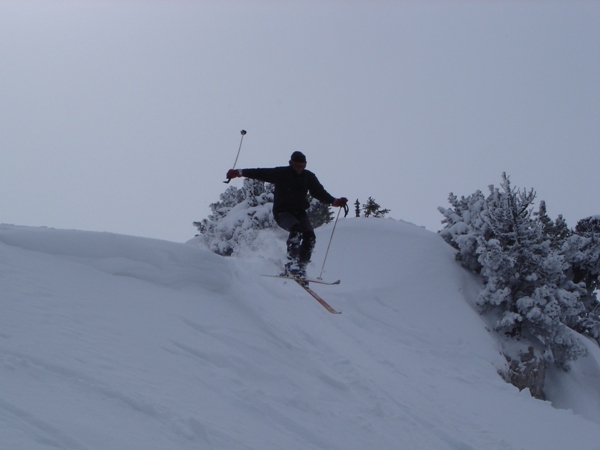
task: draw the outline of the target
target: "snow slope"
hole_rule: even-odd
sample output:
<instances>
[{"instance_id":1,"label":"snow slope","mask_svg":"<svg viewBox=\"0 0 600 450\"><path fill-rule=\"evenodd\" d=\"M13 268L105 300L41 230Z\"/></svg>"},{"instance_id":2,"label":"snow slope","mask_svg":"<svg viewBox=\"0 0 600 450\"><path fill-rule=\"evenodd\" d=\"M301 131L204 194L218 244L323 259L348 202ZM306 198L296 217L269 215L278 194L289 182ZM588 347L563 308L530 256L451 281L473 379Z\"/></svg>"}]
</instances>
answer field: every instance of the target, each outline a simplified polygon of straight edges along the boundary
<instances>
[{"instance_id":1,"label":"snow slope","mask_svg":"<svg viewBox=\"0 0 600 450\"><path fill-rule=\"evenodd\" d=\"M0 225L0 449L254 449L258 450L447 449L600 449L600 381L597 352L576 364L570 373L551 373L550 395L559 409L503 382L496 372L505 365L498 342L471 305L478 291L477 281L455 263L452 249L433 233L401 221L378 219L340 219L328 258L326 278L343 278L340 286L314 286L342 315L331 315L295 284L259 275L276 272L278 240L262 254L239 259L219 257L193 243L183 244L112 234ZM317 229L318 245L311 271L318 276L332 226Z\"/></svg>"}]
</instances>

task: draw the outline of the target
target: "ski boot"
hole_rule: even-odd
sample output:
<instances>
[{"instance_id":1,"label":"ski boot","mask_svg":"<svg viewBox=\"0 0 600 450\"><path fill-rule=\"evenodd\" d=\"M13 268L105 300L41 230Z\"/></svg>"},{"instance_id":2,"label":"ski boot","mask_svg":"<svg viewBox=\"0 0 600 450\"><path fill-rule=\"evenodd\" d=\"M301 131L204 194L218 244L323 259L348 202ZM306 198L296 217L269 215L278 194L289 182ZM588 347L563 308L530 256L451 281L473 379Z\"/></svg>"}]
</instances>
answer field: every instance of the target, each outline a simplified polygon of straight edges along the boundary
<instances>
[{"instance_id":1,"label":"ski boot","mask_svg":"<svg viewBox=\"0 0 600 450\"><path fill-rule=\"evenodd\" d=\"M296 279L297 282L302 285L307 287L309 282L305 281L306 275L306 270L305 266L295 261L291 261L285 265L284 276Z\"/></svg>"}]
</instances>

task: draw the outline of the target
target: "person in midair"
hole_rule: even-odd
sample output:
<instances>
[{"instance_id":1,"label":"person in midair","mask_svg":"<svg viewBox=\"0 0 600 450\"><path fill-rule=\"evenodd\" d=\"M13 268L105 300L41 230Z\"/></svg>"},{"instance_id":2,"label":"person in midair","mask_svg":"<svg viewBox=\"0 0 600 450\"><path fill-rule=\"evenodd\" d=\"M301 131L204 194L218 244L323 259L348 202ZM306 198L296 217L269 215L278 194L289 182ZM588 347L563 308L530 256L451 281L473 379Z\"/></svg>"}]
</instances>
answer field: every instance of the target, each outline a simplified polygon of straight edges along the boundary
<instances>
[{"instance_id":1,"label":"person in midair","mask_svg":"<svg viewBox=\"0 0 600 450\"><path fill-rule=\"evenodd\" d=\"M348 201L345 197L335 198L325 190L314 173L306 169L307 160L304 154L299 151L294 151L291 156L288 166L269 168L239 169L230 169L226 175L228 179L243 177L254 179L274 184L274 196L273 213L275 221L280 227L289 232L289 236L287 240L287 257L288 261L285 266L285 275L301 278L306 278L306 267L310 261L316 240L314 229L307 215L307 210L310 206L307 196L308 192L313 197L325 204L330 204L335 207L344 207Z\"/></svg>"}]
</instances>

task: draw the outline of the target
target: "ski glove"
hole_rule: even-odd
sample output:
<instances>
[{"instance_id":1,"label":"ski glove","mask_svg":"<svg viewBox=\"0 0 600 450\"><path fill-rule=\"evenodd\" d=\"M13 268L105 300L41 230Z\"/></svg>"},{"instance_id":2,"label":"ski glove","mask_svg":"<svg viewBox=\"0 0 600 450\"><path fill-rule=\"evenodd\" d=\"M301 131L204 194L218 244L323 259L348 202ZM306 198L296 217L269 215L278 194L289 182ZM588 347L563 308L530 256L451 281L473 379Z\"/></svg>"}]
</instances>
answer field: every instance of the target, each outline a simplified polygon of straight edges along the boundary
<instances>
[{"instance_id":1,"label":"ski glove","mask_svg":"<svg viewBox=\"0 0 600 450\"><path fill-rule=\"evenodd\" d=\"M342 198L335 199L333 203L332 204L333 207L342 207L346 206L348 200L344 197L340 197Z\"/></svg>"},{"instance_id":2,"label":"ski glove","mask_svg":"<svg viewBox=\"0 0 600 450\"><path fill-rule=\"evenodd\" d=\"M227 179L237 178L238 177L242 177L242 170L240 169L230 169L229 171L228 169L227 176L226 174Z\"/></svg>"}]
</instances>

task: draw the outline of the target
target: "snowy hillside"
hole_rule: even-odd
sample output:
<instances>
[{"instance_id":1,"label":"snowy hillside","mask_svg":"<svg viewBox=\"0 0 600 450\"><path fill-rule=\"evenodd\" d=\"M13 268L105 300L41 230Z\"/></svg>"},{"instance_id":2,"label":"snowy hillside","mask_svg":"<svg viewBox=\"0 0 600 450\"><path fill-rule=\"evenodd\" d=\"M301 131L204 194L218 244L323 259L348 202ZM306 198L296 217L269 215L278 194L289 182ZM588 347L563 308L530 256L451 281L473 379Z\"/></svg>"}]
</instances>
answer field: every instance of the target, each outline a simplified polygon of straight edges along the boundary
<instances>
[{"instance_id":1,"label":"snowy hillside","mask_svg":"<svg viewBox=\"0 0 600 450\"><path fill-rule=\"evenodd\" d=\"M342 285L313 287L343 315L331 315L295 284L259 275L277 272L275 244L263 254L237 259L220 257L192 243L182 244L111 234L1 225L0 235L0 449L224 449L284 450L444 449L600 449L600 381L597 349L589 359L578 361L570 374L552 373L548 392L555 404L540 401L504 382L496 373L505 364L496 338L471 306L478 289L477 282L454 261L452 249L436 234L403 222L380 219L347 219L339 221L327 263L325 278L342 279ZM311 273L318 276L332 225L317 229L318 242Z\"/></svg>"}]
</instances>

